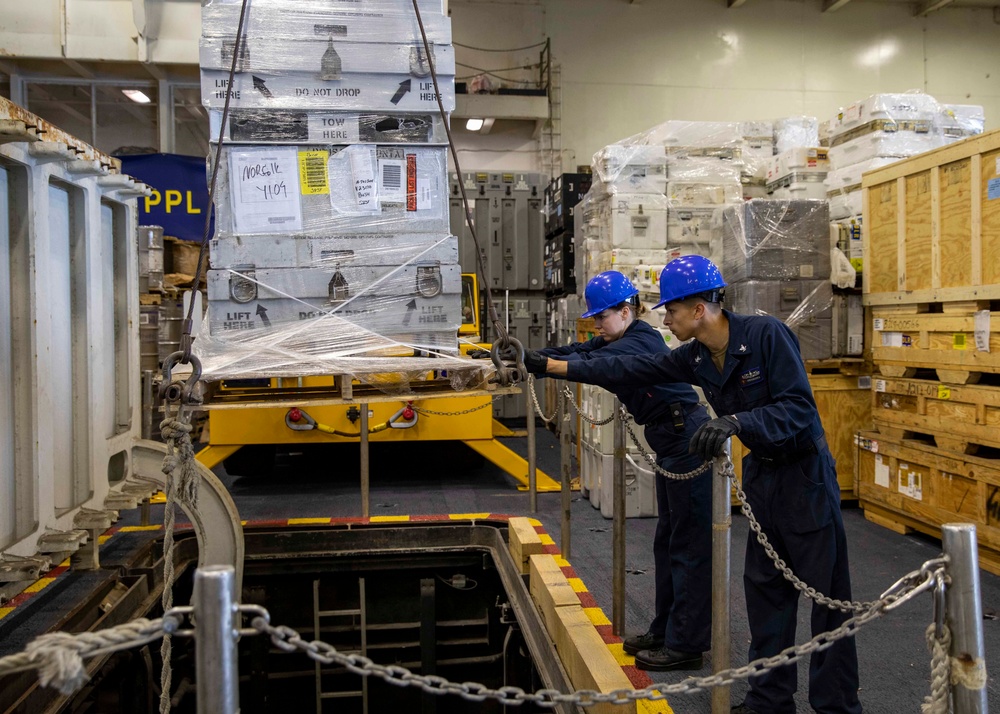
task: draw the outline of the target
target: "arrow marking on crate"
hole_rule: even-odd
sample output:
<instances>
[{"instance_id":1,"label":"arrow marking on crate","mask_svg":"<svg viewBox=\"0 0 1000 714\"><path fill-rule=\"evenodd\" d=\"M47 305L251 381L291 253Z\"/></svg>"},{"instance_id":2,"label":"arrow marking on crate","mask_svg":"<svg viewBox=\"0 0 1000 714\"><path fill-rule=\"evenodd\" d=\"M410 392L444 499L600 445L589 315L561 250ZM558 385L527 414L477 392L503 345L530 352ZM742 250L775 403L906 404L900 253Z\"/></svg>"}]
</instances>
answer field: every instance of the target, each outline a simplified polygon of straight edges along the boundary
<instances>
[{"instance_id":1,"label":"arrow marking on crate","mask_svg":"<svg viewBox=\"0 0 1000 714\"><path fill-rule=\"evenodd\" d=\"M254 75L252 79L254 89L258 90L262 95L268 98L274 98L271 92L266 86L264 80Z\"/></svg>"},{"instance_id":2,"label":"arrow marking on crate","mask_svg":"<svg viewBox=\"0 0 1000 714\"><path fill-rule=\"evenodd\" d=\"M399 83L399 87L393 96L390 101L395 105L397 105L407 93L411 91L412 85L411 80L408 79Z\"/></svg>"},{"instance_id":3,"label":"arrow marking on crate","mask_svg":"<svg viewBox=\"0 0 1000 714\"><path fill-rule=\"evenodd\" d=\"M256 313L260 318L261 321L266 328L270 328L271 324L269 319L267 316L267 309L262 306L263 305L258 304L257 306Z\"/></svg>"},{"instance_id":4,"label":"arrow marking on crate","mask_svg":"<svg viewBox=\"0 0 1000 714\"><path fill-rule=\"evenodd\" d=\"M407 310L404 316L403 321L403 326L409 326L413 313L416 309L416 300L412 299L406 306Z\"/></svg>"}]
</instances>

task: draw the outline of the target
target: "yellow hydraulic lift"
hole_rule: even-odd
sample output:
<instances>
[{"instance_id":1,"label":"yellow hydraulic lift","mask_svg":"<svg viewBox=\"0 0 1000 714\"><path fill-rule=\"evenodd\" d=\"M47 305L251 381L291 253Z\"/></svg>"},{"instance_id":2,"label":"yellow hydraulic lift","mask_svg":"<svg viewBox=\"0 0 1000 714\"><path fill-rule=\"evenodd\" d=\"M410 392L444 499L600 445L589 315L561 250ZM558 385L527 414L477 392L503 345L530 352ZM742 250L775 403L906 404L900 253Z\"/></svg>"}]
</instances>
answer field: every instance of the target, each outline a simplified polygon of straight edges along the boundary
<instances>
[{"instance_id":1,"label":"yellow hydraulic lift","mask_svg":"<svg viewBox=\"0 0 1000 714\"><path fill-rule=\"evenodd\" d=\"M438 393L395 396L381 393L347 399L312 400L306 405L295 405L282 396L279 407L241 406L239 401L212 405L209 411L209 445L196 455L199 461L210 468L231 457L245 445L297 445L323 443L361 443L361 425L366 422L369 442L460 441L516 479L526 489L529 483L527 461L496 439L517 435L492 418L493 395L484 391L458 396ZM277 396L286 387L320 392L337 387L337 377L323 376L292 379L251 380L257 402L266 400L269 390ZM483 346L472 341L480 335L475 274L463 274L463 324L459 335L469 341L462 344L463 351ZM538 469L537 491L560 491L560 484ZM244 380L220 385L219 394L245 390L249 384Z\"/></svg>"}]
</instances>

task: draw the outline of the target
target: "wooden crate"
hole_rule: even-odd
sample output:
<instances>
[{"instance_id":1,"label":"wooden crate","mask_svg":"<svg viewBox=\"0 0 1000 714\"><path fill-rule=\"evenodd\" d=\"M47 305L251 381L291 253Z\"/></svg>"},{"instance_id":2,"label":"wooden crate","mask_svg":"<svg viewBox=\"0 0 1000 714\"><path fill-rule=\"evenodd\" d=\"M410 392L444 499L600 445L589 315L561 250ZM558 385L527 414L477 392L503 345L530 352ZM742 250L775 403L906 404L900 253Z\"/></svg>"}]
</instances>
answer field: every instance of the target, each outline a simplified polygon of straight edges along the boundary
<instances>
[{"instance_id":1,"label":"wooden crate","mask_svg":"<svg viewBox=\"0 0 1000 714\"><path fill-rule=\"evenodd\" d=\"M840 486L842 499L852 499L856 497L854 486L854 469L855 435L858 431L868 429L871 424L871 378L867 376L848 376L840 374L814 374L809 378L830 449L837 463L838 482ZM748 452L741 442L734 438L733 445L733 458L737 476L742 479L742 457Z\"/></svg>"},{"instance_id":2,"label":"wooden crate","mask_svg":"<svg viewBox=\"0 0 1000 714\"><path fill-rule=\"evenodd\" d=\"M859 500L869 520L902 533L916 530L939 538L941 524L959 522L973 523L977 526L981 568L1000 575L1000 459L987 459L950 453L916 441L902 440L876 432L861 432L858 436L856 467Z\"/></svg>"},{"instance_id":3,"label":"wooden crate","mask_svg":"<svg viewBox=\"0 0 1000 714\"><path fill-rule=\"evenodd\" d=\"M865 227L863 288L865 304L882 305L928 301L1000 299L1000 220L1000 131L993 131L868 172L863 177L863 223Z\"/></svg>"},{"instance_id":4,"label":"wooden crate","mask_svg":"<svg viewBox=\"0 0 1000 714\"><path fill-rule=\"evenodd\" d=\"M896 377L912 376L917 367L936 369L940 380L954 384L975 383L983 373L1000 373L1000 309L992 309L1000 306L989 301L957 301L940 303L921 303L872 307L872 357L882 375ZM981 314L982 329L977 338L976 313ZM988 344L989 351L982 349Z\"/></svg>"},{"instance_id":5,"label":"wooden crate","mask_svg":"<svg viewBox=\"0 0 1000 714\"><path fill-rule=\"evenodd\" d=\"M874 424L879 431L900 438L923 436L925 441L933 440L938 448L967 455L975 454L987 447L1000 449L1000 387L984 385L967 386L945 384L935 379L908 379L887 377L874 379L872 415Z\"/></svg>"},{"instance_id":6,"label":"wooden crate","mask_svg":"<svg viewBox=\"0 0 1000 714\"><path fill-rule=\"evenodd\" d=\"M585 342L597 335L595 324L593 318L577 318L576 322L577 340L579 342Z\"/></svg>"}]
</instances>

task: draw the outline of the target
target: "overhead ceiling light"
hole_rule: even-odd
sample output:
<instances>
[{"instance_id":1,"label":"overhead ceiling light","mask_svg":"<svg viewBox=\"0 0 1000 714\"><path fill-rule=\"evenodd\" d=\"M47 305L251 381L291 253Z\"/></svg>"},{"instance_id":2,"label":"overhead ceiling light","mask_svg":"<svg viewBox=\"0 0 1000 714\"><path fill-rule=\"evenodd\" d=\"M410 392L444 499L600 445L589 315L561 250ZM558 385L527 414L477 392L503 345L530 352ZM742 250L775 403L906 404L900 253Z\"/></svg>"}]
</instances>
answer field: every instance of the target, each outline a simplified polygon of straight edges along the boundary
<instances>
[{"instance_id":1,"label":"overhead ceiling light","mask_svg":"<svg viewBox=\"0 0 1000 714\"><path fill-rule=\"evenodd\" d=\"M484 119L478 118L472 118L467 120L466 129L469 131L480 131L484 124Z\"/></svg>"},{"instance_id":2,"label":"overhead ceiling light","mask_svg":"<svg viewBox=\"0 0 1000 714\"><path fill-rule=\"evenodd\" d=\"M143 91L136 89L123 89L122 93L131 100L137 103L143 104L147 104L151 102L151 100Z\"/></svg>"}]
</instances>

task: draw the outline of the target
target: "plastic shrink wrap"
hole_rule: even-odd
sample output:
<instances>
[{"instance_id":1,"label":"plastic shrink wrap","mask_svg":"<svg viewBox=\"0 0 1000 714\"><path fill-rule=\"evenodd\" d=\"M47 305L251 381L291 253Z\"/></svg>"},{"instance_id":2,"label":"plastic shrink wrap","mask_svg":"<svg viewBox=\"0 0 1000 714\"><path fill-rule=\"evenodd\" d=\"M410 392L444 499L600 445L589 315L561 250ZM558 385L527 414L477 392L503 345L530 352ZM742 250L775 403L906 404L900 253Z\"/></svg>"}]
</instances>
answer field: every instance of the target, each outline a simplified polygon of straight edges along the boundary
<instances>
[{"instance_id":1,"label":"plastic shrink wrap","mask_svg":"<svg viewBox=\"0 0 1000 714\"><path fill-rule=\"evenodd\" d=\"M793 279L805 278L827 280L830 275L830 248L829 211L826 201L814 200L790 201L755 199L725 210L723 221L723 260L722 271L727 281Z\"/></svg>"},{"instance_id":2,"label":"plastic shrink wrap","mask_svg":"<svg viewBox=\"0 0 1000 714\"><path fill-rule=\"evenodd\" d=\"M807 279L790 280L748 280L729 284L726 290L725 303L732 312L750 315L769 315L784 322L798 337L802 356L804 360L827 359L833 355L832 341L833 291L829 280Z\"/></svg>"}]
</instances>

